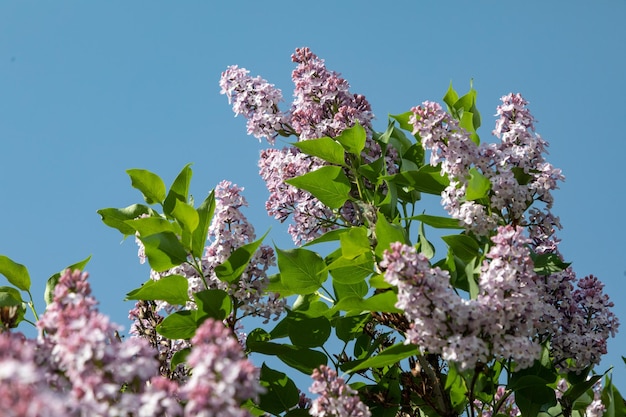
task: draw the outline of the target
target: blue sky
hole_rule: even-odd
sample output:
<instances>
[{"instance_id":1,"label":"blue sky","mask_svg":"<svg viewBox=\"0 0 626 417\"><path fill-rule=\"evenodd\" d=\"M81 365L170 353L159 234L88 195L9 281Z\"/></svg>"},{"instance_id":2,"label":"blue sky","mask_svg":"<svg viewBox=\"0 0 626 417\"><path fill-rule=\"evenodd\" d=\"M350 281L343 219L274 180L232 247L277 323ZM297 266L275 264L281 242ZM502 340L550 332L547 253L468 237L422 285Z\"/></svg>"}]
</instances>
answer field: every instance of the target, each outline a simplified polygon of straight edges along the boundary
<instances>
[{"instance_id":1,"label":"blue sky","mask_svg":"<svg viewBox=\"0 0 626 417\"><path fill-rule=\"evenodd\" d=\"M556 194L555 209L563 224L561 250L580 276L599 275L616 304L615 311L626 323L626 301L622 298L626 269L623 219L626 141L623 106L626 89L626 1L513 2L417 1L379 2L321 0L313 3L288 1L186 2L139 1L79 2L0 2L0 252L29 267L40 311L44 305L41 296L47 277L65 266L92 255L88 270L102 310L127 327L126 312L133 304L122 302L124 294L147 279L148 269L137 262L135 243L102 224L96 210L106 207L124 207L142 199L131 187L125 169L142 167L160 174L168 184L186 163L193 162L192 192L199 201L223 178L244 186L251 208L246 212L260 234L272 226L271 240L286 248L291 240L263 211L266 194L256 168L259 150L266 146L245 135L245 119L235 117L217 85L221 71L235 63L279 86L288 101L292 92L290 55L296 47L308 46L350 82L353 92L364 94L373 106L378 130L384 129L387 114L403 112L425 100L440 100L451 81L459 91L466 91L472 78L483 118L482 140L489 140L499 97L512 91L524 94L537 121L537 130L550 144L549 161L562 169L567 179ZM609 343L609 354L599 370L615 364L617 385L626 389L626 369L619 356L625 355L626 329Z\"/></svg>"}]
</instances>

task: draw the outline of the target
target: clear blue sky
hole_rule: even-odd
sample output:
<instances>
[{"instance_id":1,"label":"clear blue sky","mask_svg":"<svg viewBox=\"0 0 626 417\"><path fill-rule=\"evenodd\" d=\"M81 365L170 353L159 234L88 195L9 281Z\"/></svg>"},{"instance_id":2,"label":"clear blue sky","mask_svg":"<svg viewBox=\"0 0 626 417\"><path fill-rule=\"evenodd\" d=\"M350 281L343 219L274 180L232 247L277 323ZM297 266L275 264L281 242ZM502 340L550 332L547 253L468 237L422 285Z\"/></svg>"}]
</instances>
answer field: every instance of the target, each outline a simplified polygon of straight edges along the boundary
<instances>
[{"instance_id":1,"label":"clear blue sky","mask_svg":"<svg viewBox=\"0 0 626 417\"><path fill-rule=\"evenodd\" d=\"M529 101L540 134L551 144L549 160L563 171L567 179L556 195L555 211L563 223L561 251L580 275L595 274L604 281L625 327L609 345L609 354L599 370L615 364L617 385L626 390L626 368L619 357L626 354L626 302L623 295L626 270L624 232L626 131L623 126L626 85L626 2L622 0L553 2L419 1L378 2L320 0L312 3L292 1L184 2L142 1L79 2L7 1L0 2L0 252L29 267L40 311L44 307L41 296L47 276L91 254L88 270L102 310L127 327L126 311L133 306L120 300L148 277L147 267L138 265L133 239L121 243L119 232L102 225L96 209L125 206L141 200L124 171L129 168L147 168L161 175L168 184L186 163L193 162L192 192L200 200L223 178L244 186L251 208L246 212L260 234L273 225L271 239L284 248L291 242L263 210L266 194L255 165L263 145L245 134L245 120L234 117L225 97L219 95L218 78L227 65L238 64L276 84L289 101L292 92L290 55L296 47L308 46L351 83L352 91L366 95L377 117L375 128L384 129L387 113L400 113L425 100L440 100L450 81L462 92L473 78L483 119L482 140L489 140L498 98L509 92L521 92Z\"/></svg>"}]
</instances>

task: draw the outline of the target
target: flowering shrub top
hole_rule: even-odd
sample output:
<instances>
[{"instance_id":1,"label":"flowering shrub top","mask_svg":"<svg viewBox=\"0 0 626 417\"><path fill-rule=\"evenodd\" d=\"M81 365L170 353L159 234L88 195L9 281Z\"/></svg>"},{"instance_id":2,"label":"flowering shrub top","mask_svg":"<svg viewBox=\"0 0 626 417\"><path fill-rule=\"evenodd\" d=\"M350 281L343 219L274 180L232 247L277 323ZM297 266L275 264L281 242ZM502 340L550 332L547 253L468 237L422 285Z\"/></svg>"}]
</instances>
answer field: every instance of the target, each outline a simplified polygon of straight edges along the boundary
<instances>
[{"instance_id":1,"label":"flowering shrub top","mask_svg":"<svg viewBox=\"0 0 626 417\"><path fill-rule=\"evenodd\" d=\"M601 283L594 275L578 279L558 246L559 219L553 213L553 191L565 177L544 158L547 142L536 133L527 101L519 94L506 95L496 110L495 143L481 142L475 89L460 97L450 85L441 105L427 100L404 114L390 116L385 132L374 131L370 104L363 96L351 93L349 84L306 47L294 52L294 101L287 110L281 110L282 91L243 68L228 66L219 83L235 113L246 117L248 133L275 146L277 138L293 136L295 142L262 151L258 167L268 189L267 213L282 222L290 221L289 231L296 246L288 250L264 245L241 210L247 204L240 187L223 180L197 208L188 194L192 171L186 165L168 189L159 175L143 169L127 170L133 187L139 190L146 201L126 207L99 209L103 222L138 241L140 259L151 265L150 279L126 295L135 302L130 340L122 341L90 295L83 261L48 280L46 312L38 319L32 301L23 301L21 292L31 293L27 268L0 256L0 271L13 286L0 288L1 346L21 343L25 349L1 351L2 370L25 364L15 376L0 370L0 386L16 386L0 403L16 415L52 415L349 416L565 415L626 415L621 397L609 378L593 371L620 325ZM301 392L288 374L264 364L256 368L246 356L274 356L291 371L312 375L311 399ZM36 342L11 331L23 320L30 305L40 334ZM421 213L420 201L428 195L439 197L448 217ZM250 316L262 317L267 328L245 329ZM325 254L310 249L321 242L335 247ZM427 236L436 229L442 245L433 245Z\"/></svg>"}]
</instances>

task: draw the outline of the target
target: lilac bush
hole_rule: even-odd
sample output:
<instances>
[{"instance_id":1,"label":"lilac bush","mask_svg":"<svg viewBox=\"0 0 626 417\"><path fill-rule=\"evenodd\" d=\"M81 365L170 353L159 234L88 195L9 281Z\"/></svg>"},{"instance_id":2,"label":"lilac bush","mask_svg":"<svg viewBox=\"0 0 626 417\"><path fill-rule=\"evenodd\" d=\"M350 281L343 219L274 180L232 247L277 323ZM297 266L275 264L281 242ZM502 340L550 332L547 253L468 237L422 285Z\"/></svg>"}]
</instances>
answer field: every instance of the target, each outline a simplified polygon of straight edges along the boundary
<instances>
[{"instance_id":1,"label":"lilac bush","mask_svg":"<svg viewBox=\"0 0 626 417\"><path fill-rule=\"evenodd\" d=\"M441 104L428 100L402 114L390 116L385 131L375 131L371 106L364 96L351 92L348 82L307 48L298 48L293 55L294 102L282 110L283 93L271 83L239 66L229 66L222 74L219 85L236 115L246 118L247 132L273 147L261 151L258 167L270 195L265 206L268 215L288 225L294 248L267 246L244 214L247 204L242 188L224 179L197 207L189 193L192 171L187 164L168 188L158 175L143 169L128 169L131 185L141 193L145 202L98 211L104 223L137 240L139 261L150 266L149 278L125 296L136 303L128 314L132 323L128 336L99 311L84 270L86 259L47 280L45 311L38 317L30 291L30 279L26 267L0 255L0 270L11 286L0 287L0 389L0 409L8 416L333 416L337 417L478 416L623 416L626 408L608 373L595 370L620 325L601 281L592 275L579 279L559 247L560 220L553 212L554 192L565 176L546 160L548 143L538 134L527 101L519 94L506 94L497 108L493 143L480 141L481 122L474 88L461 97L450 85ZM439 199L448 216L427 214L421 204L429 196ZM311 375L308 399L297 385L293 373ZM32 340L15 330L22 323L35 325L39 335ZM279 138L293 137L293 141L274 146ZM430 241L426 233L442 238L438 245Z\"/></svg>"}]
</instances>

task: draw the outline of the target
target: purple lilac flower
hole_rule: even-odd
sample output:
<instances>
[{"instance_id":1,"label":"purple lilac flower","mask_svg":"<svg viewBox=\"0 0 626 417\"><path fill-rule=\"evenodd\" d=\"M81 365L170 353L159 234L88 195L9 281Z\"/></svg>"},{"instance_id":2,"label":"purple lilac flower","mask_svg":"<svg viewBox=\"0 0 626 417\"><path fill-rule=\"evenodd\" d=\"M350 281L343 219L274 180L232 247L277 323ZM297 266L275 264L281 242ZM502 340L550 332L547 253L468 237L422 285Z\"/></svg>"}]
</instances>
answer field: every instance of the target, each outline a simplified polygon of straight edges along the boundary
<instances>
[{"instance_id":1,"label":"purple lilac flower","mask_svg":"<svg viewBox=\"0 0 626 417\"><path fill-rule=\"evenodd\" d=\"M231 66L223 72L220 80L221 94L226 94L236 115L242 114L247 120L247 129L248 133L260 139L265 137L270 144L274 144L276 136L286 129L287 116L278 109L278 103L283 100L281 91L259 77L251 77L248 70L235 66Z\"/></svg>"},{"instance_id":2,"label":"purple lilac flower","mask_svg":"<svg viewBox=\"0 0 626 417\"><path fill-rule=\"evenodd\" d=\"M315 369L312 375L313 383L309 389L311 393L319 395L313 401L309 413L312 417L370 417L371 413L368 407L359 399L358 392L345 383L344 379L339 377L335 371L325 365L321 365L319 369Z\"/></svg>"},{"instance_id":3,"label":"purple lilac flower","mask_svg":"<svg viewBox=\"0 0 626 417\"><path fill-rule=\"evenodd\" d=\"M191 340L193 347L187 359L189 364L194 370L189 380L181 389L181 394L187 402L184 416L205 417L221 416L228 417L237 417L252 416L249 412L240 408L241 403L249 399L256 400L263 389L258 382L259 376L259 371L245 356L241 346L230 330L220 322L208 318L197 330L195 335Z\"/></svg>"}]
</instances>

